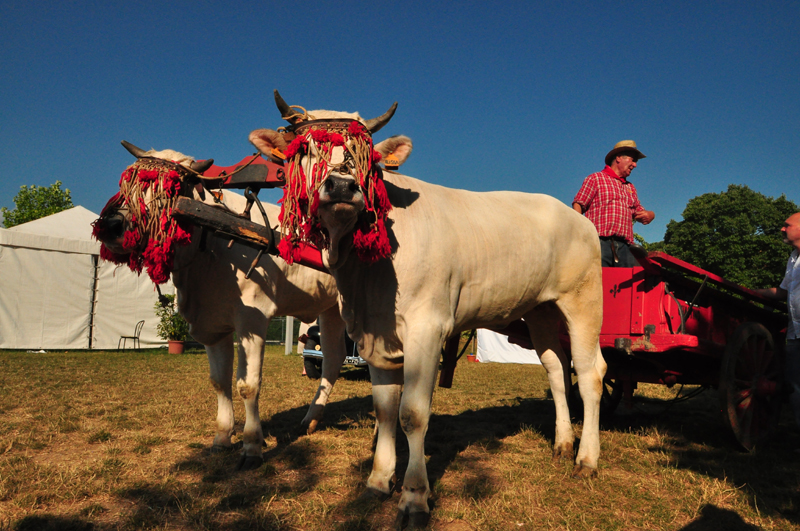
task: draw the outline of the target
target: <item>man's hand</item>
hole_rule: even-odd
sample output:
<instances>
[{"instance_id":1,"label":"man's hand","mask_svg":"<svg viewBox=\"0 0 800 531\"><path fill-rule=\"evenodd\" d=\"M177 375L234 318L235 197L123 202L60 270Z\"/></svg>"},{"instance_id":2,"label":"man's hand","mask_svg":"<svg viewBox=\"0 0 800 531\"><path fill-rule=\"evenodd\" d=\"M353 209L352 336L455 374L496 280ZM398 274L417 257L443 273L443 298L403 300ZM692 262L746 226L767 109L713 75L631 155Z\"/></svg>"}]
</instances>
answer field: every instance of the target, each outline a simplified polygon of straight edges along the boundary
<instances>
[{"instance_id":1,"label":"man's hand","mask_svg":"<svg viewBox=\"0 0 800 531\"><path fill-rule=\"evenodd\" d=\"M653 221L655 215L653 211L642 210L634 213L634 220L646 225Z\"/></svg>"}]
</instances>

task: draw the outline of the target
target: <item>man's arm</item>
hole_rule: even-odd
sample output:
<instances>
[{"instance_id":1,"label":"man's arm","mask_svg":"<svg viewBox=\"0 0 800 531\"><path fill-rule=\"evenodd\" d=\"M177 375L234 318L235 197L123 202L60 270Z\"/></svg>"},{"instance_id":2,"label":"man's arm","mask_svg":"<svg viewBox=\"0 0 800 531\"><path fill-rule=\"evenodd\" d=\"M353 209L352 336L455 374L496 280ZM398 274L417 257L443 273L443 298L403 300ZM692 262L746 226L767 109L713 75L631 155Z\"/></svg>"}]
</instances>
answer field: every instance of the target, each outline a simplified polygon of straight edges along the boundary
<instances>
[{"instance_id":1,"label":"man's arm","mask_svg":"<svg viewBox=\"0 0 800 531\"><path fill-rule=\"evenodd\" d=\"M584 212L583 206L579 203L575 202L572 203L572 208L576 211L581 214L585 213Z\"/></svg>"},{"instance_id":2,"label":"man's arm","mask_svg":"<svg viewBox=\"0 0 800 531\"><path fill-rule=\"evenodd\" d=\"M782 288L778 287L771 287L773 288L753 289L752 291L768 299L781 300L786 300L788 294L786 290Z\"/></svg>"},{"instance_id":3,"label":"man's arm","mask_svg":"<svg viewBox=\"0 0 800 531\"><path fill-rule=\"evenodd\" d=\"M634 220L646 225L653 221L655 217L654 211L642 210L637 211L634 215Z\"/></svg>"}]
</instances>

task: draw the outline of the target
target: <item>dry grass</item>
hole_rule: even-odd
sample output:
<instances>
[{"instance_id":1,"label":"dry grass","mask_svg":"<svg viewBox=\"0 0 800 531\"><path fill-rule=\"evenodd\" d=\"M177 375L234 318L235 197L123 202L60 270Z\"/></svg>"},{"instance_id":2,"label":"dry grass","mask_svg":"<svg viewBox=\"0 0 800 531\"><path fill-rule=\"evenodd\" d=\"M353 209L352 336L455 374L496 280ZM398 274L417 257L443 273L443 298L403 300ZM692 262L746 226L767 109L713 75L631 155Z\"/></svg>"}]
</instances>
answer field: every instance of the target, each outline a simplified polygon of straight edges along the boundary
<instances>
[{"instance_id":1,"label":"dry grass","mask_svg":"<svg viewBox=\"0 0 800 531\"><path fill-rule=\"evenodd\" d=\"M266 435L265 464L259 470L234 473L238 453L210 454L216 403L207 377L207 361L201 351L176 357L157 351L115 353L80 352L35 354L0 351L0 529L169 529L362 530L387 528L393 521L398 494L379 505L365 506L354 503L370 471L373 421L369 383L360 371L349 370L337 386L322 430L309 438L297 429L316 384L299 376L303 366L299 356L283 356L280 348L270 348L266 353L261 407ZM452 389L437 389L425 452L434 493L431 527L438 530L581 529L783 530L800 528L800 454L800 438L785 412L781 436L752 455L735 451L721 421L713 391L665 410L671 391L659 386L640 386L635 416L615 417L603 425L601 470L597 480L571 480L571 463L551 460L554 415L543 370L539 367L460 362ZM398 444L401 473L407 456L402 435ZM241 404L237 402L237 420L243 420Z\"/></svg>"}]
</instances>

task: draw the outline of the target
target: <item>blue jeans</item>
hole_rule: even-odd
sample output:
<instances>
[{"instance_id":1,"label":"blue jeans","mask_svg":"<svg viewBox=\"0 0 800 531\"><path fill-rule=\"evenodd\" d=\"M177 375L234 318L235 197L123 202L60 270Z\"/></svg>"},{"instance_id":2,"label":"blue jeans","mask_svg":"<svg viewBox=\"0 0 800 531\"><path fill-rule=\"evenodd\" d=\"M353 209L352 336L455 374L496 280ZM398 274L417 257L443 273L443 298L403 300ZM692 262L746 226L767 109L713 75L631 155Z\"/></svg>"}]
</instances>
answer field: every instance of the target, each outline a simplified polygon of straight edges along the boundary
<instances>
[{"instance_id":1,"label":"blue jeans","mask_svg":"<svg viewBox=\"0 0 800 531\"><path fill-rule=\"evenodd\" d=\"M638 266L638 262L632 254L630 250L629 246L626 242L618 240L613 240L606 237L600 237L602 264L603 267L633 267ZM618 261L615 261L614 257L615 253Z\"/></svg>"},{"instance_id":2,"label":"blue jeans","mask_svg":"<svg viewBox=\"0 0 800 531\"><path fill-rule=\"evenodd\" d=\"M796 423L800 427L800 339L787 339L785 348L786 360L785 380L790 392L789 400L792 407Z\"/></svg>"}]
</instances>

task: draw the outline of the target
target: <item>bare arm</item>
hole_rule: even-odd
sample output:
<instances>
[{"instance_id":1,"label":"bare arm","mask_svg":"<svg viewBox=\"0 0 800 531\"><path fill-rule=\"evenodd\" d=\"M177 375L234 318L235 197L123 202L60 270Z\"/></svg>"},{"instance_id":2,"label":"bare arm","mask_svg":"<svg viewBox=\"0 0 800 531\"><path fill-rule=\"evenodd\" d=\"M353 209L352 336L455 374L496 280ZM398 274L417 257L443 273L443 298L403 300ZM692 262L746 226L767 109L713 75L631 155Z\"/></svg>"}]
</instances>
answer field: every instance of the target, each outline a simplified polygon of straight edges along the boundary
<instances>
[{"instance_id":1,"label":"bare arm","mask_svg":"<svg viewBox=\"0 0 800 531\"><path fill-rule=\"evenodd\" d=\"M572 208L576 211L581 214L583 214L584 210L582 205L576 202L575 202L573 203L572 204Z\"/></svg>"},{"instance_id":2,"label":"bare arm","mask_svg":"<svg viewBox=\"0 0 800 531\"><path fill-rule=\"evenodd\" d=\"M754 289L752 291L768 299L781 300L786 300L787 296L787 292L785 289L778 287L771 287L773 288Z\"/></svg>"},{"instance_id":3,"label":"bare arm","mask_svg":"<svg viewBox=\"0 0 800 531\"><path fill-rule=\"evenodd\" d=\"M646 225L653 221L655 215L653 211L644 210L640 210L634 214L634 220Z\"/></svg>"}]
</instances>

